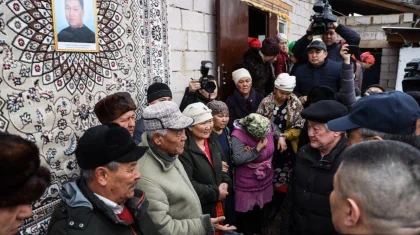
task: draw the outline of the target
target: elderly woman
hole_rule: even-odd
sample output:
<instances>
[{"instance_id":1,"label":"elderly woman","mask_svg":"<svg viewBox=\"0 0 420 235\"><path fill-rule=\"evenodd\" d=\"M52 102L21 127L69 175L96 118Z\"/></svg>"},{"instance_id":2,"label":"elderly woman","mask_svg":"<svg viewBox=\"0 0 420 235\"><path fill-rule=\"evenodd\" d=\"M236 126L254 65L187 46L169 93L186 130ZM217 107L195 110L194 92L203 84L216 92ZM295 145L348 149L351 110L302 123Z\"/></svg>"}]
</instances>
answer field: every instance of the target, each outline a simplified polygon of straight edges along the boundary
<instances>
[{"instance_id":1,"label":"elderly woman","mask_svg":"<svg viewBox=\"0 0 420 235\"><path fill-rule=\"evenodd\" d=\"M289 53L288 49L288 41L286 35L282 33L280 33L276 35L276 40L278 44L280 51L276 58L276 60L273 64L273 65L275 69L275 74L276 78L279 74L284 73L288 73L290 68L290 60L288 54Z\"/></svg>"},{"instance_id":2,"label":"elderly woman","mask_svg":"<svg viewBox=\"0 0 420 235\"><path fill-rule=\"evenodd\" d=\"M272 200L273 192L272 182L273 178L272 158L275 148L275 136L280 136L274 125L272 125L269 119L258 114L254 113L234 122L235 129L232 133L233 163L235 164L234 178L235 198L235 208L237 212L238 230L246 234L260 234L262 225L264 220L264 212L267 204ZM284 149L286 144L280 140L277 147Z\"/></svg>"},{"instance_id":3,"label":"elderly woman","mask_svg":"<svg viewBox=\"0 0 420 235\"><path fill-rule=\"evenodd\" d=\"M274 216L280 207L286 192L289 179L289 173L295 163L299 137L301 129L304 125L305 120L301 118L301 114L303 107L300 101L292 92L296 84L296 78L286 73L281 73L275 81L275 87L273 93L269 94L261 103L257 111L257 113L269 118L276 126L278 126L281 132L280 138L285 140L287 147L284 151L276 150L273 157L274 179L273 181L275 192L273 200L273 207L270 216Z\"/></svg>"},{"instance_id":4,"label":"elderly woman","mask_svg":"<svg viewBox=\"0 0 420 235\"><path fill-rule=\"evenodd\" d=\"M223 153L218 142L218 135L212 131L213 125L213 117L209 108L202 103L199 102L188 105L183 112L184 115L193 118L194 122L186 131L187 137L183 153L179 158L182 163L189 178L200 200L203 214L209 214L213 218L224 215L222 203L228 194L228 188L231 183L227 174L222 171L222 165Z\"/></svg>"},{"instance_id":5,"label":"elderly woman","mask_svg":"<svg viewBox=\"0 0 420 235\"><path fill-rule=\"evenodd\" d=\"M262 94L257 93L252 87L252 79L250 74L247 69L242 68L237 70L233 71L232 78L236 86L236 88L233 94L227 98L226 103L229 109L230 120L228 125L232 130L234 120L243 118L244 117L251 113L255 113L259 105L263 98L264 98Z\"/></svg>"},{"instance_id":6,"label":"elderly woman","mask_svg":"<svg viewBox=\"0 0 420 235\"><path fill-rule=\"evenodd\" d=\"M226 172L231 179L233 178L232 169L233 169L232 158L232 149L230 135L230 131L227 125L229 121L229 111L227 106L224 102L215 100L208 103L207 106L212 110L213 120L213 132L218 135L218 141L220 145L223 152L222 167L223 172ZM225 201L225 218L226 216L225 224L236 224L235 216L233 188L231 186L228 190L228 195Z\"/></svg>"}]
</instances>

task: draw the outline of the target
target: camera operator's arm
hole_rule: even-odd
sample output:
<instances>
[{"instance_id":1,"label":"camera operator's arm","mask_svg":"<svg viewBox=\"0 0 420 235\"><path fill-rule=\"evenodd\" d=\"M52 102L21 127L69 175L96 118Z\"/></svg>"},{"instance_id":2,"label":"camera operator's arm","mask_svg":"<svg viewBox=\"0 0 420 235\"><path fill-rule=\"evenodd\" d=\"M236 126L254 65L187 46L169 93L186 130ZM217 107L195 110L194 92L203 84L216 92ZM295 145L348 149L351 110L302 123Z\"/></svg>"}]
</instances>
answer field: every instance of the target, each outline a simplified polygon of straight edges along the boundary
<instances>
[{"instance_id":1,"label":"camera operator's arm","mask_svg":"<svg viewBox=\"0 0 420 235\"><path fill-rule=\"evenodd\" d=\"M312 26L313 22L312 21L308 28L307 33L298 40L296 42L292 50L292 51L294 54L298 59L299 60L307 60L307 55L305 52L306 49L308 45L309 45L313 38L312 33Z\"/></svg>"},{"instance_id":2,"label":"camera operator's arm","mask_svg":"<svg viewBox=\"0 0 420 235\"><path fill-rule=\"evenodd\" d=\"M345 40L348 45L359 45L361 39L359 33L349 27L342 24L338 24L336 21L334 24L333 22L333 29L334 27L337 34L338 34Z\"/></svg>"},{"instance_id":3,"label":"camera operator's arm","mask_svg":"<svg viewBox=\"0 0 420 235\"><path fill-rule=\"evenodd\" d=\"M353 104L356 100L356 96L354 86L354 67L352 63L351 62L350 56L351 56L348 52L348 44L346 44L341 47L340 53L343 59L340 82L339 101L344 105L349 106Z\"/></svg>"},{"instance_id":4,"label":"camera operator's arm","mask_svg":"<svg viewBox=\"0 0 420 235\"><path fill-rule=\"evenodd\" d=\"M189 87L186 88L185 91L180 107L181 112L190 104L195 103L197 102L198 90L201 88L199 80L193 80L189 82Z\"/></svg>"}]
</instances>

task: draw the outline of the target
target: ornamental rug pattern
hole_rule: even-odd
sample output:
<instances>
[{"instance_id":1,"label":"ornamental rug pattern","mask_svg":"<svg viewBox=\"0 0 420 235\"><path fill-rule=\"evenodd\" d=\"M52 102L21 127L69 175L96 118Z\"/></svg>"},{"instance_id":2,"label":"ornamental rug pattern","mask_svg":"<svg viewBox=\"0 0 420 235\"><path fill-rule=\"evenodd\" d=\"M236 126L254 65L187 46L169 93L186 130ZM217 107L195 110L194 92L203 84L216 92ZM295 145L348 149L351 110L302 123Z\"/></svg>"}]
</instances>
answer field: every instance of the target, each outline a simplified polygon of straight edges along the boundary
<instances>
[{"instance_id":1,"label":"ornamental rug pattern","mask_svg":"<svg viewBox=\"0 0 420 235\"><path fill-rule=\"evenodd\" d=\"M58 193L62 183L78 176L79 170L73 154L77 146L77 141L86 129L99 124L93 110L95 103L106 95L121 91L128 91L135 100L139 108L136 112L139 117L147 102L145 97L147 88L153 82L169 82L167 27L167 13L165 0L97 0L100 53L71 53L54 51L54 41L51 0L0 0L0 130L20 135L38 144L41 154L42 164L51 166L52 184L40 199L33 204L34 215L25 221L20 234L46 234L49 218L54 208L59 202Z\"/></svg>"}]
</instances>

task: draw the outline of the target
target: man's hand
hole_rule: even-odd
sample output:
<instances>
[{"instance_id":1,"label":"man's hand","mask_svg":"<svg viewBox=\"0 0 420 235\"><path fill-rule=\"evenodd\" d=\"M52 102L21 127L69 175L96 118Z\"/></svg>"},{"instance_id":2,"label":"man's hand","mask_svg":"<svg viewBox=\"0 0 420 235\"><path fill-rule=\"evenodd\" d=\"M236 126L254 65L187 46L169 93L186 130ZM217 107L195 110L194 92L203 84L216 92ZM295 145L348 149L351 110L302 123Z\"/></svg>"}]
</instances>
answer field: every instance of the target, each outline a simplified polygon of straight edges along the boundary
<instances>
[{"instance_id":1,"label":"man's hand","mask_svg":"<svg viewBox=\"0 0 420 235\"><path fill-rule=\"evenodd\" d=\"M223 216L221 216L216 218L211 218L211 222L213 225L215 229L215 230L220 231L233 231L237 229L235 226L230 226L229 224L223 225L219 224L225 220L225 217Z\"/></svg>"},{"instance_id":2,"label":"man's hand","mask_svg":"<svg viewBox=\"0 0 420 235\"><path fill-rule=\"evenodd\" d=\"M339 25L338 22L333 22L330 27L332 29L336 29L338 26Z\"/></svg>"},{"instance_id":3,"label":"man's hand","mask_svg":"<svg viewBox=\"0 0 420 235\"><path fill-rule=\"evenodd\" d=\"M224 200L229 193L228 192L228 184L226 183L221 183L219 186L219 201L220 201Z\"/></svg>"},{"instance_id":4,"label":"man's hand","mask_svg":"<svg viewBox=\"0 0 420 235\"><path fill-rule=\"evenodd\" d=\"M260 152L261 152L262 149L264 149L268 142L268 140L266 137L261 140L259 142L256 148L257 151Z\"/></svg>"},{"instance_id":5,"label":"man's hand","mask_svg":"<svg viewBox=\"0 0 420 235\"><path fill-rule=\"evenodd\" d=\"M344 63L349 64L350 64L350 60L351 54L348 53L348 49L349 51L348 47L349 45L347 44L343 44L345 45L342 45L340 52L341 55L343 59Z\"/></svg>"},{"instance_id":6,"label":"man's hand","mask_svg":"<svg viewBox=\"0 0 420 235\"><path fill-rule=\"evenodd\" d=\"M228 164L224 161L222 161L222 171L226 173L228 172L229 168Z\"/></svg>"},{"instance_id":7,"label":"man's hand","mask_svg":"<svg viewBox=\"0 0 420 235\"><path fill-rule=\"evenodd\" d=\"M189 91L191 92L195 92L199 90L200 88L201 90L201 86L199 80L193 80L189 82Z\"/></svg>"}]
</instances>

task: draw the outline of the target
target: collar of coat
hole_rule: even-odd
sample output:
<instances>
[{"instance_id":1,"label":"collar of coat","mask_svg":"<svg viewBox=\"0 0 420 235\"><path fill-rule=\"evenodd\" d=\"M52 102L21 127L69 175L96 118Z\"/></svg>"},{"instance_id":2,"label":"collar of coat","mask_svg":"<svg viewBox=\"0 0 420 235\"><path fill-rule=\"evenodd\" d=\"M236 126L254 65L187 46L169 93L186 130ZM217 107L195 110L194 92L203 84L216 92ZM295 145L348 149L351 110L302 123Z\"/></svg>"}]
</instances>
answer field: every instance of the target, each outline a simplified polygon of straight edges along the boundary
<instances>
[{"instance_id":1,"label":"collar of coat","mask_svg":"<svg viewBox=\"0 0 420 235\"><path fill-rule=\"evenodd\" d=\"M110 222L116 223L129 226L133 223L120 220L113 210L97 197L88 186L86 181L82 178L77 179L77 184L80 190L85 197L87 201L91 203L93 208L85 207L87 209L83 210L77 209L81 207L73 207L69 204L67 208L68 212L68 220L74 223L68 223L68 227L73 227L79 229L84 229L86 228L91 216L95 214L93 211L97 211L110 220ZM140 190L135 189L134 193L134 197L126 201L124 205L128 208L135 221L146 213L146 210L141 210L141 206L147 206L147 201L145 201L145 194ZM85 226L80 226L81 223Z\"/></svg>"},{"instance_id":2,"label":"collar of coat","mask_svg":"<svg viewBox=\"0 0 420 235\"><path fill-rule=\"evenodd\" d=\"M340 140L332 150L319 161L317 161L316 157L319 153L319 150L314 148L310 147L310 143L301 148L298 155L303 158L313 163L312 167L320 168L325 169L331 169L335 160L347 146L347 137L344 136L346 135L342 135Z\"/></svg>"}]
</instances>

